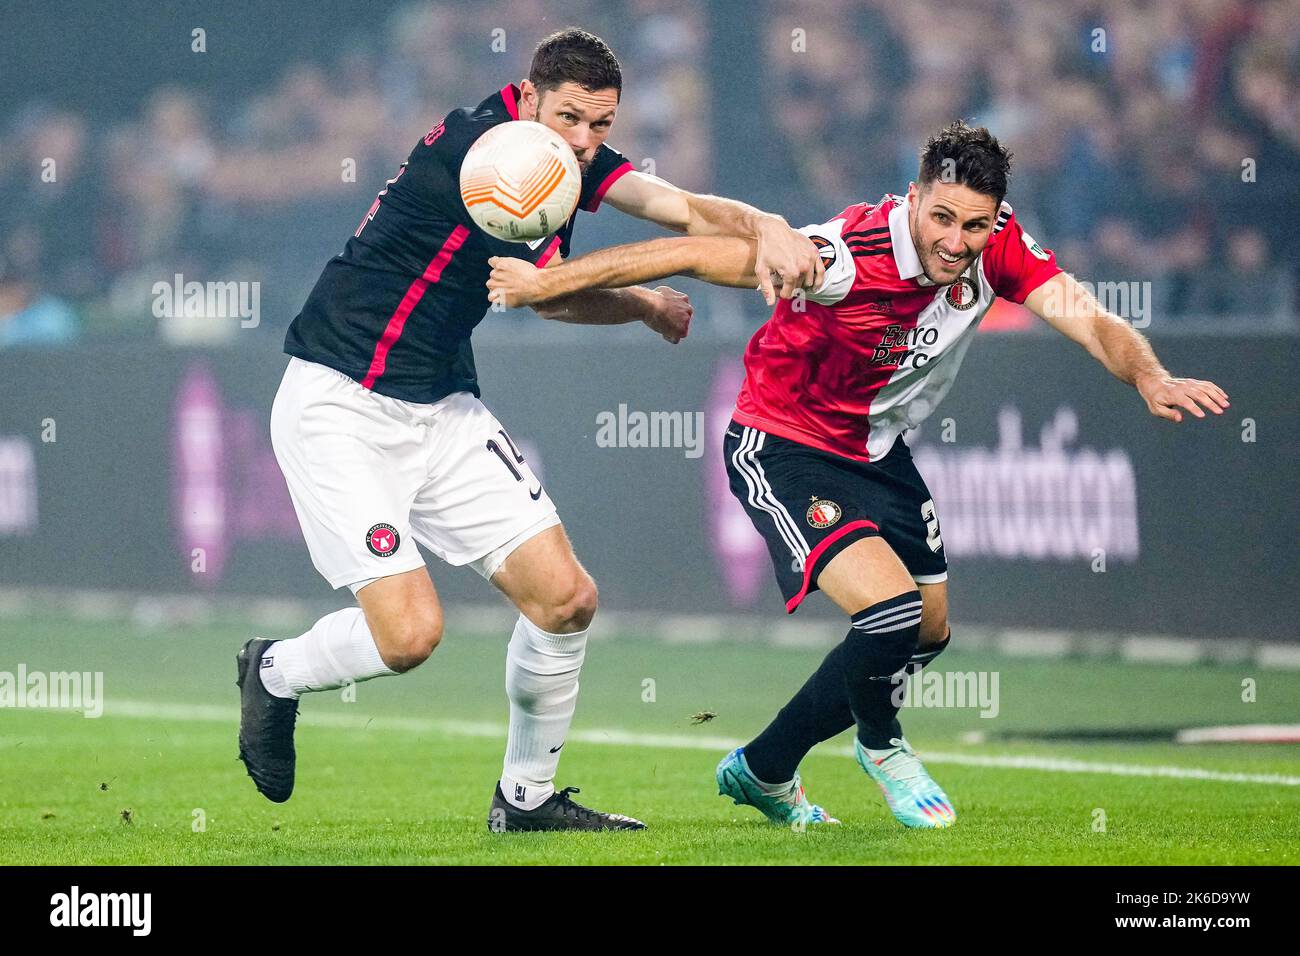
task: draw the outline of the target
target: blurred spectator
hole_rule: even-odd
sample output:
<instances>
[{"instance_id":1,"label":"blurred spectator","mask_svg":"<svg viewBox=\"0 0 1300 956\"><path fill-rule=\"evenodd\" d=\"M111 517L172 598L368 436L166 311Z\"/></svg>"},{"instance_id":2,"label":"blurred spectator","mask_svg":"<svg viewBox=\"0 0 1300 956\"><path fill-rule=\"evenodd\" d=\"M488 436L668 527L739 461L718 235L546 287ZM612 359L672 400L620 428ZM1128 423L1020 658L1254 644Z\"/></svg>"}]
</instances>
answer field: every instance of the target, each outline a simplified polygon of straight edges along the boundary
<instances>
[{"instance_id":1,"label":"blurred spectator","mask_svg":"<svg viewBox=\"0 0 1300 956\"><path fill-rule=\"evenodd\" d=\"M916 150L930 133L958 115L991 128L1016 155L1009 200L1032 233L1059 252L1064 267L1094 281L1151 281L1156 315L1163 320L1209 308L1218 316L1235 310L1229 289L1239 289L1242 316L1295 315L1285 268L1251 285L1236 281L1251 272L1248 236L1262 236L1270 248L1287 248L1291 223L1300 202L1300 0L1147 0L1088 0L1075 4L978 0L955 7L935 0L849 2L774 0L768 56L773 72L770 97L787 192L819 200L828 215L852 201L874 201L885 191L901 191L916 174ZM1232 269L1213 297L1207 294L1217 249L1230 229ZM864 182L842 174L869 170L881 146L896 162ZM791 27L807 27L807 52L791 51ZM844 101L855 98L864 105L860 118L846 116ZM877 19L869 29L852 29L864 9ZM1031 326L1006 316L984 328Z\"/></svg>"},{"instance_id":2,"label":"blurred spectator","mask_svg":"<svg viewBox=\"0 0 1300 956\"><path fill-rule=\"evenodd\" d=\"M989 126L1016 154L1009 200L1026 226L1084 280L1153 282L1156 318L1229 314L1294 324L1294 275L1277 263L1300 205L1300 0L1078 0L972 0L959 6L937 0L766 0L753 7L754 31L729 28L730 6L686 0L484 0L466 4L407 0L317 53L294 52L276 73L226 89L212 73L192 82L159 81L134 109L111 121L34 101L0 123L0 254L12 276L4 286L9 329L52 329L55 339L76 333L75 309L87 336L140 336L249 342L280 335L329 256L335 254L415 141L446 113L526 74L533 45L546 33L574 23L606 37L623 63L626 89L610 143L640 167L696 191L711 191L721 164L753 170L748 198L803 224L907 187L923 139L958 115ZM256 333L218 334L208 326L161 326L151 314L149 288L179 273L189 282L259 282L265 319ZM604 213L578 231L578 251L646 234L623 217ZM744 102L715 103L718 81L742 57L755 58L761 83ZM767 147L762 156L733 155L734 132L756 124ZM1010 313L984 327L1038 327Z\"/></svg>"},{"instance_id":3,"label":"blurred spectator","mask_svg":"<svg viewBox=\"0 0 1300 956\"><path fill-rule=\"evenodd\" d=\"M54 295L40 290L34 276L11 261L0 260L0 348L27 346L48 346L64 344L76 338L78 330L76 315L69 305Z\"/></svg>"},{"instance_id":4,"label":"blurred spectator","mask_svg":"<svg viewBox=\"0 0 1300 956\"><path fill-rule=\"evenodd\" d=\"M1221 260L1203 274L1194 292L1190 311L1207 316L1234 316L1282 325L1295 308L1292 299L1296 279L1291 262L1282 261L1273 253L1262 230L1253 226L1239 229L1230 234L1223 250Z\"/></svg>"}]
</instances>

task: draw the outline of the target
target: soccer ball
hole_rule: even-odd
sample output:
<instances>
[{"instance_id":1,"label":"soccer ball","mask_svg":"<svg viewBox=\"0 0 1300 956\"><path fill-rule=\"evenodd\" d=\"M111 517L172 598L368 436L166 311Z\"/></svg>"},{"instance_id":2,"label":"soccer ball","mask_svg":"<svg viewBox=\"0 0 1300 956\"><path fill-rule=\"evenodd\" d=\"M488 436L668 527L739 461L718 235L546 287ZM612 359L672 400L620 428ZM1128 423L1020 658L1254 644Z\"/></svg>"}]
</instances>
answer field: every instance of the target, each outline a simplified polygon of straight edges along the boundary
<instances>
[{"instance_id":1,"label":"soccer ball","mask_svg":"<svg viewBox=\"0 0 1300 956\"><path fill-rule=\"evenodd\" d=\"M462 200L475 223L486 232L500 239L513 242L530 242L551 235L561 228L573 213L581 190L581 173L572 148L554 131L540 123L520 120L501 123L480 136L469 148L460 168L460 189Z\"/></svg>"}]
</instances>

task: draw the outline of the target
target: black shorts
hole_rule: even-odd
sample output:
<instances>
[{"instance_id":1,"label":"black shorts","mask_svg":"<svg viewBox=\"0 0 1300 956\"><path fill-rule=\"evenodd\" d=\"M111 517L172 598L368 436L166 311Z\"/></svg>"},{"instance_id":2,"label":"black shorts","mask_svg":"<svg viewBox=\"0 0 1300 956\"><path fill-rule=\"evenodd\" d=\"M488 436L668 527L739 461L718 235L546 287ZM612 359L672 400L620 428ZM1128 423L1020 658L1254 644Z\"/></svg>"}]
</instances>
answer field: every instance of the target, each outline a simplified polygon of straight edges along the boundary
<instances>
[{"instance_id":1,"label":"black shorts","mask_svg":"<svg viewBox=\"0 0 1300 956\"><path fill-rule=\"evenodd\" d=\"M730 488L767 544L788 612L793 612L808 593L817 590L817 577L833 557L860 538L878 535L892 548L917 583L928 584L947 580L947 568L934 503L901 436L883 459L873 463L856 461L731 421L723 444Z\"/></svg>"}]
</instances>

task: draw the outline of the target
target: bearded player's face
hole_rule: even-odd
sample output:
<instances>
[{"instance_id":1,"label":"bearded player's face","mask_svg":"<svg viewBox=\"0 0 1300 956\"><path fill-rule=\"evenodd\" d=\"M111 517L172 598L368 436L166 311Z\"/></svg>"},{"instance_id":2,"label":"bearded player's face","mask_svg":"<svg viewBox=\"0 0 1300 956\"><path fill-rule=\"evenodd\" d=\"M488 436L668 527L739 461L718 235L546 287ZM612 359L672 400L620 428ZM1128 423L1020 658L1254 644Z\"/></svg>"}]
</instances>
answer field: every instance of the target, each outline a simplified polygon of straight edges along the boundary
<instances>
[{"instance_id":1,"label":"bearded player's face","mask_svg":"<svg viewBox=\"0 0 1300 956\"><path fill-rule=\"evenodd\" d=\"M936 181L922 186L912 183L908 192L911 236L927 278L939 285L951 284L964 272L982 251L990 238L998 209L998 203L994 197L975 191L964 185Z\"/></svg>"},{"instance_id":2,"label":"bearded player's face","mask_svg":"<svg viewBox=\"0 0 1300 956\"><path fill-rule=\"evenodd\" d=\"M590 91L575 83L569 82L541 93L528 81L521 82L521 102L520 117L537 121L557 132L572 148L580 166L585 170L608 135L614 119L619 100L619 92L613 88Z\"/></svg>"}]
</instances>

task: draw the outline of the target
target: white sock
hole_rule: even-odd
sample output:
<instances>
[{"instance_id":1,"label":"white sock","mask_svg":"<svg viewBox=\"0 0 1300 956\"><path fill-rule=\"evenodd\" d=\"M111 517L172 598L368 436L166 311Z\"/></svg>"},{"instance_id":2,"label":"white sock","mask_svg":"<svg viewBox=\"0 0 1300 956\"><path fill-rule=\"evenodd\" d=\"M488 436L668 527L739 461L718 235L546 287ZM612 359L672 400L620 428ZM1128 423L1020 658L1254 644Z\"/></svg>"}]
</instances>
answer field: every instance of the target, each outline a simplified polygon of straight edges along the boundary
<instances>
[{"instance_id":1,"label":"white sock","mask_svg":"<svg viewBox=\"0 0 1300 956\"><path fill-rule=\"evenodd\" d=\"M795 787L794 777L783 783L769 783L755 777L742 753L741 758L750 776L764 794L777 797L788 797Z\"/></svg>"},{"instance_id":2,"label":"white sock","mask_svg":"<svg viewBox=\"0 0 1300 956\"><path fill-rule=\"evenodd\" d=\"M279 641L267 648L259 673L265 688L275 696L293 698L305 692L335 689L349 682L360 682L376 677L396 674L383 661L360 607L350 607L325 615L307 632L295 639Z\"/></svg>"},{"instance_id":3,"label":"white sock","mask_svg":"<svg viewBox=\"0 0 1300 956\"><path fill-rule=\"evenodd\" d=\"M508 649L506 664L506 689L510 704L509 730L501 786L503 795L510 803L525 810L532 809L549 799L554 792L553 782L563 745L576 707L579 672L584 659L588 630L567 634L553 634L543 631L521 614L517 622Z\"/></svg>"}]
</instances>

